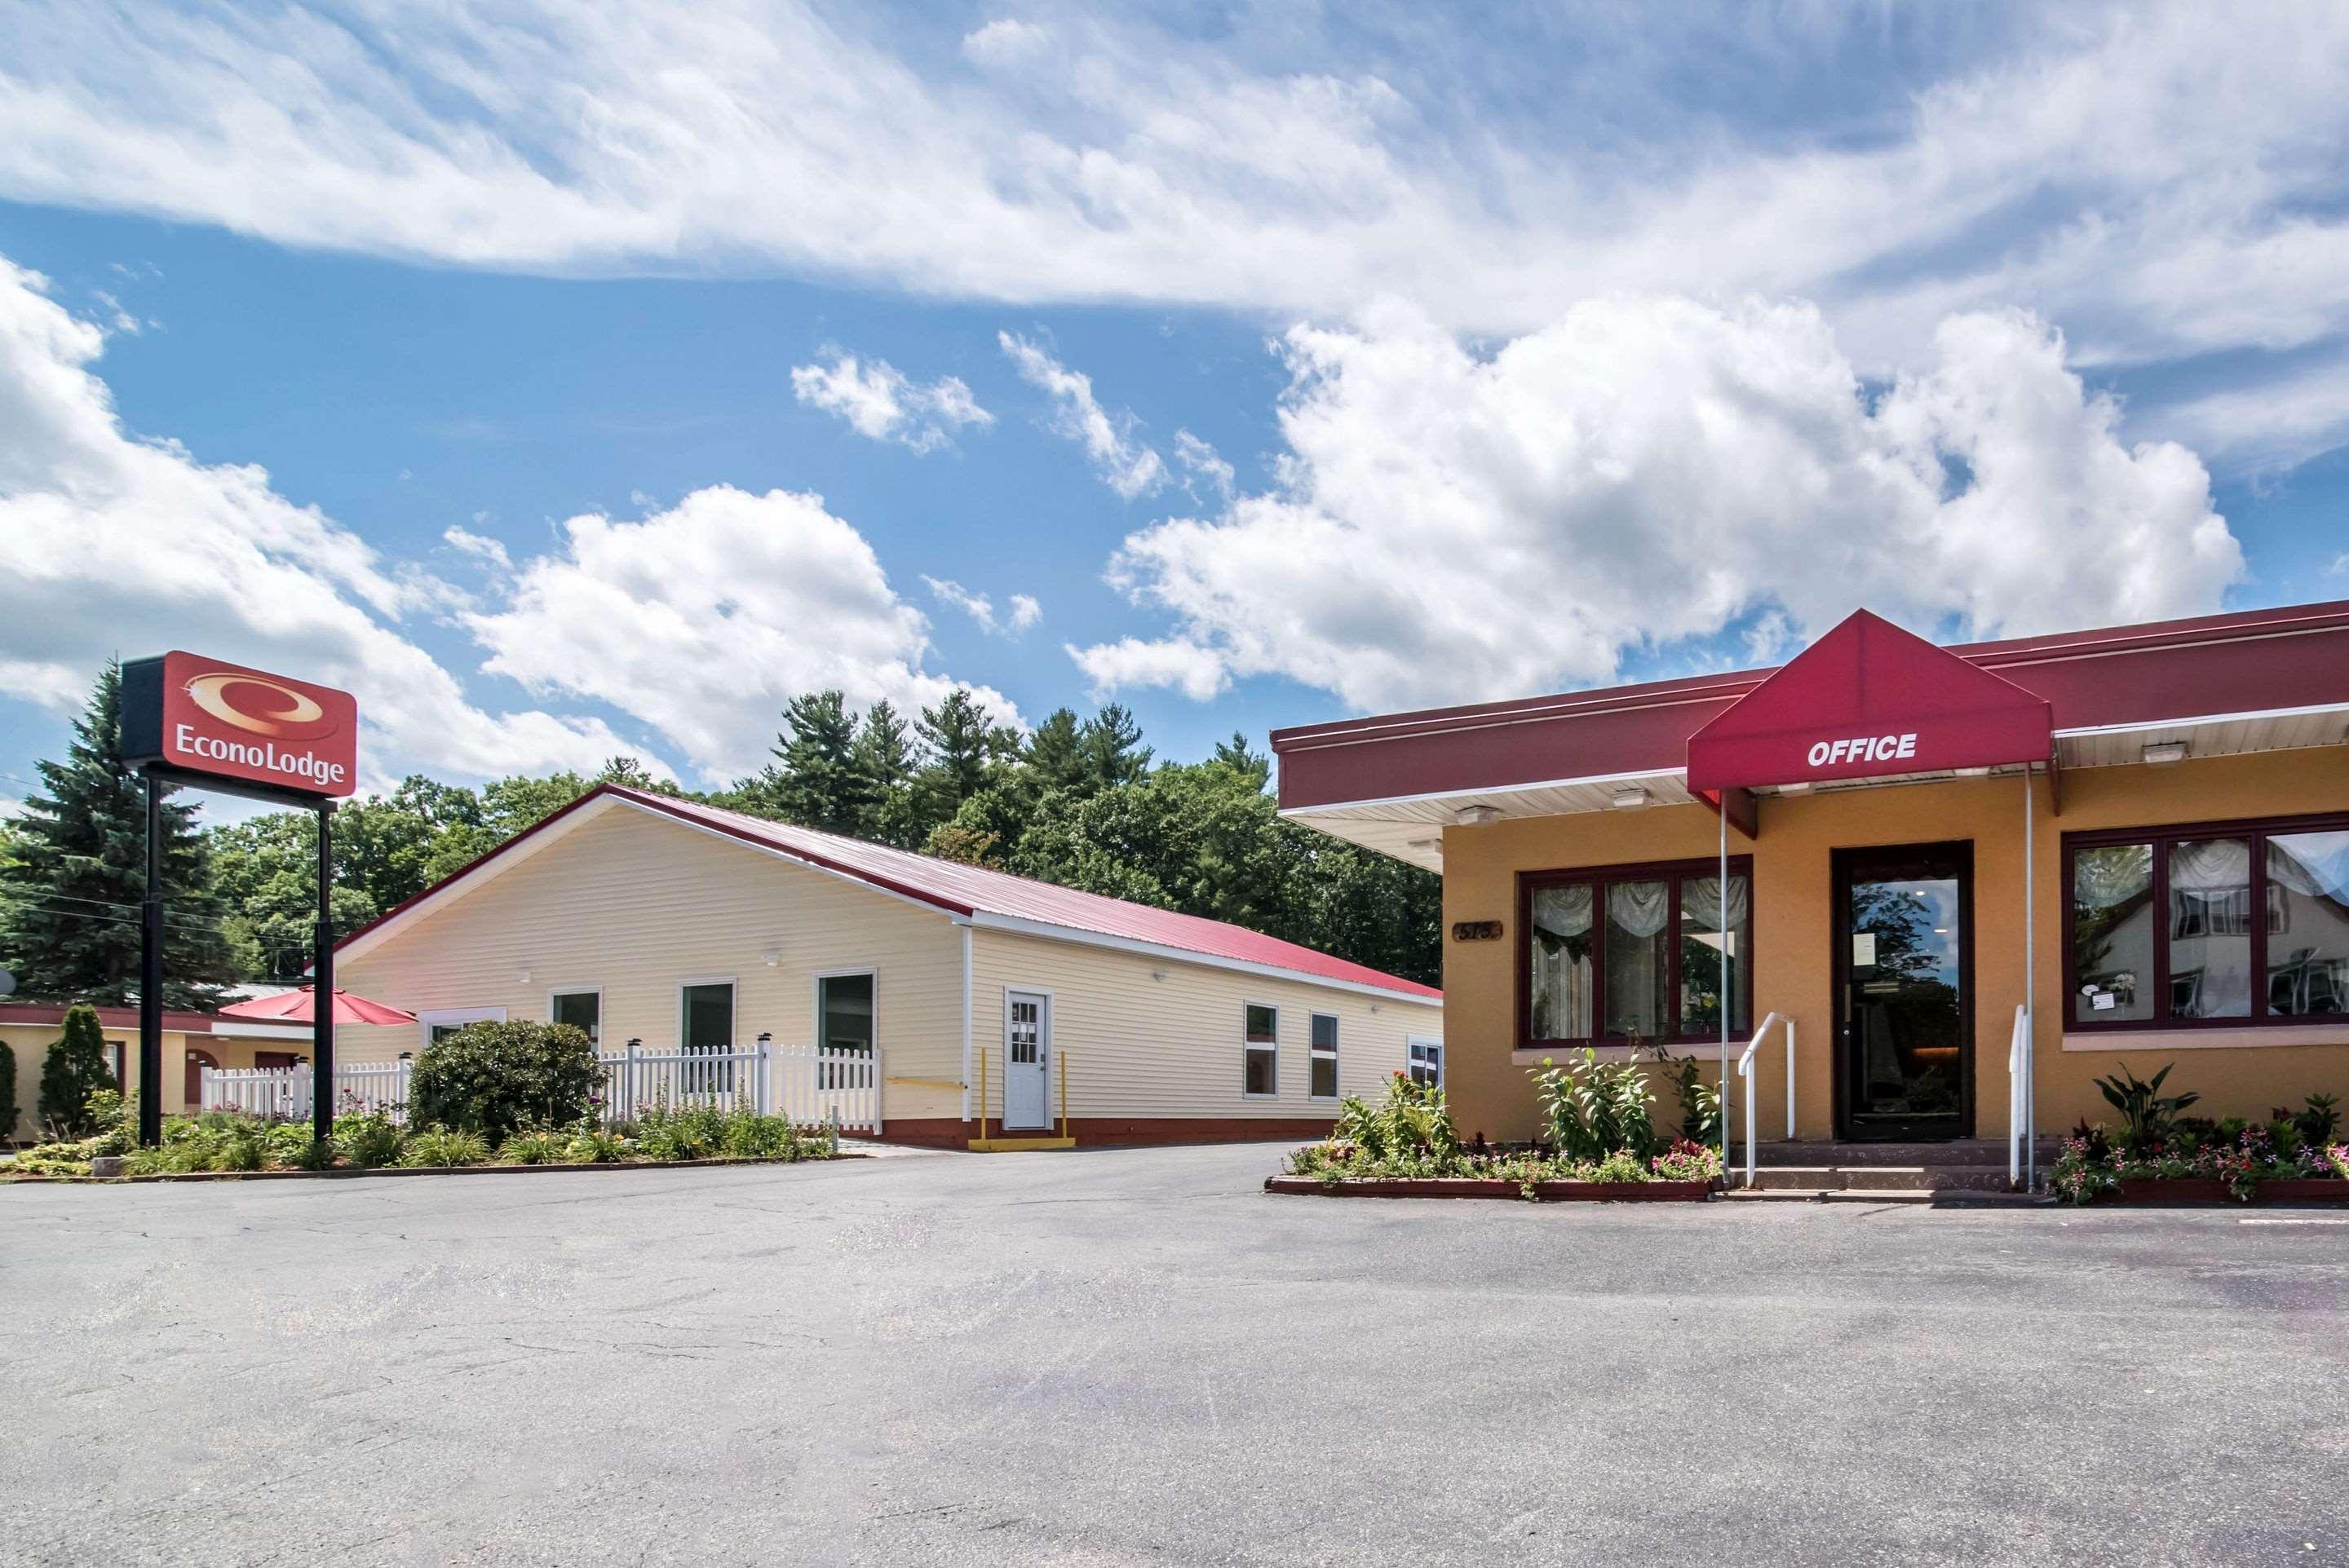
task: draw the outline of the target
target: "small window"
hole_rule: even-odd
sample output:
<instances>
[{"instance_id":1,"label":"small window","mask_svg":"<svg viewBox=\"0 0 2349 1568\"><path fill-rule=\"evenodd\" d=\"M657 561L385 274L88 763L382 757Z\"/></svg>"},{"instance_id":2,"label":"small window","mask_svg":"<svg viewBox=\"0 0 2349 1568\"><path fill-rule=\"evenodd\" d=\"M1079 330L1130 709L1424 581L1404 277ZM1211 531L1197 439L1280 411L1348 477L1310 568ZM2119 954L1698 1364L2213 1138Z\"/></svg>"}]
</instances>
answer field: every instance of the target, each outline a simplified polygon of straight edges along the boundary
<instances>
[{"instance_id":1,"label":"small window","mask_svg":"<svg viewBox=\"0 0 2349 1568\"><path fill-rule=\"evenodd\" d=\"M1278 1072L1278 1009L1265 1005L1247 1004L1244 1010L1244 1095L1255 1097L1271 1097L1277 1094Z\"/></svg>"},{"instance_id":2,"label":"small window","mask_svg":"<svg viewBox=\"0 0 2349 1568\"><path fill-rule=\"evenodd\" d=\"M1313 1098L1335 1099L1339 1092L1338 1048L1339 1019L1336 1016L1317 1013L1310 1016L1310 1076L1309 1093Z\"/></svg>"},{"instance_id":3,"label":"small window","mask_svg":"<svg viewBox=\"0 0 2349 1568\"><path fill-rule=\"evenodd\" d=\"M1440 1041L1414 1038L1407 1042L1407 1073L1411 1081L1423 1087L1442 1088L1442 1049Z\"/></svg>"},{"instance_id":4,"label":"small window","mask_svg":"<svg viewBox=\"0 0 2349 1568\"><path fill-rule=\"evenodd\" d=\"M579 1027L594 1041L600 1041L600 990L585 990L556 993L553 995L550 1011L552 1022Z\"/></svg>"},{"instance_id":5,"label":"small window","mask_svg":"<svg viewBox=\"0 0 2349 1568\"><path fill-rule=\"evenodd\" d=\"M684 985L681 988L681 1054L688 1057L714 1057L721 1059L706 1064L681 1063L682 1088L688 1093L731 1093L734 1089L731 1056L734 1048L734 986L730 981Z\"/></svg>"},{"instance_id":6,"label":"small window","mask_svg":"<svg viewBox=\"0 0 2349 1568\"><path fill-rule=\"evenodd\" d=\"M869 973L818 976L817 982L818 1045L820 1052L871 1054L874 1041L874 976ZM848 1064L827 1062L819 1065L820 1088L843 1087L840 1080L855 1070Z\"/></svg>"}]
</instances>

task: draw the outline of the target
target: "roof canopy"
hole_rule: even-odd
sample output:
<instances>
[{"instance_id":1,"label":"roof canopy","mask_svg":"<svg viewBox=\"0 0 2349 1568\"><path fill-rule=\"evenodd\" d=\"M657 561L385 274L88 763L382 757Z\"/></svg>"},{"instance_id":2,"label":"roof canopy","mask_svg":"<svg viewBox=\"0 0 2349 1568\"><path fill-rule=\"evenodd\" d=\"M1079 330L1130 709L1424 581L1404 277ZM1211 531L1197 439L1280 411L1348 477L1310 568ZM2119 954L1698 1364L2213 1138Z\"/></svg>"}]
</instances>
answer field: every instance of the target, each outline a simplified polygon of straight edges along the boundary
<instances>
[{"instance_id":1,"label":"roof canopy","mask_svg":"<svg viewBox=\"0 0 2349 1568\"><path fill-rule=\"evenodd\" d=\"M249 1022L294 1024L315 1022L316 1008L315 986L304 985L295 989L222 1007L218 1016L223 1019ZM337 988L331 995L332 1021L336 1024L379 1025L412 1024L418 1021L415 1014Z\"/></svg>"},{"instance_id":2,"label":"roof canopy","mask_svg":"<svg viewBox=\"0 0 2349 1568\"><path fill-rule=\"evenodd\" d=\"M2047 701L1867 611L1858 610L1690 737L1687 747L1687 788L1704 794L1758 786L1818 782L2047 761L2054 754L2052 707Z\"/></svg>"}]
</instances>

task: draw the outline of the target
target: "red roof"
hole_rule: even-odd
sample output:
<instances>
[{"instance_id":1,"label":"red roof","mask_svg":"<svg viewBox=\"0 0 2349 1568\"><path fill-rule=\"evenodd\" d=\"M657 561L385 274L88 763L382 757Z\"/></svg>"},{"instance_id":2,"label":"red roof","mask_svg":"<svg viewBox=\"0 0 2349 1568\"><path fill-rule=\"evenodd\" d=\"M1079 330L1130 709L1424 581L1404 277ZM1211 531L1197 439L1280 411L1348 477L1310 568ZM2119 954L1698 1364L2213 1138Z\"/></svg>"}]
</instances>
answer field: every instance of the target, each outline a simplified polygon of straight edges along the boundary
<instances>
[{"instance_id":1,"label":"red roof","mask_svg":"<svg viewBox=\"0 0 2349 1568\"><path fill-rule=\"evenodd\" d=\"M1281 804L1289 809L1522 786L1564 779L1671 771L1685 766L1689 738L1775 673L1773 667L1402 714L1366 717L1274 731ZM1952 646L1946 651L2048 703L2058 729L2152 723L2349 702L2349 600Z\"/></svg>"},{"instance_id":2,"label":"red roof","mask_svg":"<svg viewBox=\"0 0 2349 1568\"><path fill-rule=\"evenodd\" d=\"M0 1000L0 1025L34 1026L61 1024L68 1005ZM168 1033L211 1033L213 1028L213 1017L208 1014L166 1009L162 1026ZM137 1030L140 1025L138 1006L100 1005L95 1007L103 1028Z\"/></svg>"},{"instance_id":3,"label":"red roof","mask_svg":"<svg viewBox=\"0 0 2349 1568\"><path fill-rule=\"evenodd\" d=\"M614 784L604 784L450 878L342 939L339 948L401 915L439 889L494 861L508 851L595 800L610 798L753 844L955 915L1033 923L1085 935L1180 951L1207 958L1285 970L1302 976L1438 1000L1440 990L1228 923L1192 916Z\"/></svg>"}]
</instances>

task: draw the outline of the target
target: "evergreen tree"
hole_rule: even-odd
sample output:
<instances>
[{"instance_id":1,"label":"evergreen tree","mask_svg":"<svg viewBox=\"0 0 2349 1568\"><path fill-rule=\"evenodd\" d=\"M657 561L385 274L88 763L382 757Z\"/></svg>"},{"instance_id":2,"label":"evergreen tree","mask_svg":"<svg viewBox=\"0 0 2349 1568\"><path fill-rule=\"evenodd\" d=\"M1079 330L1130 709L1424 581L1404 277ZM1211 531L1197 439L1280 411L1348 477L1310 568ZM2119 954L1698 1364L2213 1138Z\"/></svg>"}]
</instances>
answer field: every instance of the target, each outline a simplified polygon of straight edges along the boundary
<instances>
[{"instance_id":1,"label":"evergreen tree","mask_svg":"<svg viewBox=\"0 0 2349 1568\"><path fill-rule=\"evenodd\" d=\"M1153 748L1141 744L1142 730L1130 711L1119 703L1105 706L1081 727L1077 738L1079 756L1091 788L1097 789L1120 788L1138 782L1147 775L1154 755Z\"/></svg>"},{"instance_id":2,"label":"evergreen tree","mask_svg":"<svg viewBox=\"0 0 2349 1568\"><path fill-rule=\"evenodd\" d=\"M16 1064L14 1050L4 1042L0 1042L0 1143L5 1143L13 1139L19 1115L16 1095Z\"/></svg>"},{"instance_id":3,"label":"evergreen tree","mask_svg":"<svg viewBox=\"0 0 2349 1568\"><path fill-rule=\"evenodd\" d=\"M856 739L854 756L867 789L868 815L861 834L879 841L906 848L912 842L917 816L912 786L921 763L910 727L885 699L875 702L865 715Z\"/></svg>"},{"instance_id":4,"label":"evergreen tree","mask_svg":"<svg viewBox=\"0 0 2349 1568\"><path fill-rule=\"evenodd\" d=\"M925 827L949 822L965 801L979 792L1000 759L1017 753L1015 734L999 724L965 687L957 686L936 707L923 709L917 730L927 754L926 763L915 781Z\"/></svg>"},{"instance_id":5,"label":"evergreen tree","mask_svg":"<svg viewBox=\"0 0 2349 1568\"><path fill-rule=\"evenodd\" d=\"M1081 750L1080 722L1072 710L1065 707L1054 710L1031 732L1021 758L1039 789L1077 789L1088 775L1086 760Z\"/></svg>"},{"instance_id":6,"label":"evergreen tree","mask_svg":"<svg viewBox=\"0 0 2349 1568\"><path fill-rule=\"evenodd\" d=\"M792 698L783 712L787 733L779 733L773 753L777 761L771 790L772 806L783 820L825 831L855 835L870 825L872 800L868 779L857 756L858 719L845 709L841 691L834 689Z\"/></svg>"},{"instance_id":7,"label":"evergreen tree","mask_svg":"<svg viewBox=\"0 0 2349 1568\"><path fill-rule=\"evenodd\" d=\"M122 767L119 750L120 671L111 662L99 676L63 760L36 763L46 790L26 799L0 897L5 947L22 995L29 998L124 1005L135 1000L140 965L140 906L146 892L144 783ZM194 828L194 807L173 800L168 790L161 810L160 870L168 916L164 939L165 1006L182 1008L213 1006L234 977L233 958L214 899L206 842Z\"/></svg>"},{"instance_id":8,"label":"evergreen tree","mask_svg":"<svg viewBox=\"0 0 2349 1568\"><path fill-rule=\"evenodd\" d=\"M102 1088L119 1088L108 1064L101 1025L94 1006L78 1003L66 1011L60 1037L50 1046L43 1066L37 1112L46 1126L54 1128L68 1138L81 1138L93 1130L86 1108L89 1094Z\"/></svg>"},{"instance_id":9,"label":"evergreen tree","mask_svg":"<svg viewBox=\"0 0 2349 1568\"><path fill-rule=\"evenodd\" d=\"M1243 732L1236 730L1228 740L1216 743L1213 760L1255 779L1257 789L1262 789L1269 784L1272 763L1269 757L1253 750Z\"/></svg>"}]
</instances>

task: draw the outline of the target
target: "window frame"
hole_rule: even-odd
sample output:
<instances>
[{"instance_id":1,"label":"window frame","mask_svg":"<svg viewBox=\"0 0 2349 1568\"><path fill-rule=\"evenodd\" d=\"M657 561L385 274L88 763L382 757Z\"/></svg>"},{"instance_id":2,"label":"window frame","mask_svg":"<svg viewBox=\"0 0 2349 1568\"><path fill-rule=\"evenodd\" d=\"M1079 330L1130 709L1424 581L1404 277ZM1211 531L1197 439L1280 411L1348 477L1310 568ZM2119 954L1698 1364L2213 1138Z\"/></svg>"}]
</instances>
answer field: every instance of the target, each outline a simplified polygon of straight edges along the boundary
<instances>
[{"instance_id":1,"label":"window frame","mask_svg":"<svg viewBox=\"0 0 2349 1568\"><path fill-rule=\"evenodd\" d=\"M473 1022L508 1022L508 1010L502 1006L493 1006L455 1007L418 1010L417 1016L419 1031L419 1050L428 1047L433 1043L433 1030L437 1027L459 1028Z\"/></svg>"},{"instance_id":2,"label":"window frame","mask_svg":"<svg viewBox=\"0 0 2349 1568\"><path fill-rule=\"evenodd\" d=\"M2065 1035L2189 1034L2215 1030L2327 1028L2337 1031L2349 1025L2349 1014L2276 1015L2268 1011L2267 956L2269 914L2266 841L2269 838L2308 832L2349 831L2349 811L2170 823L2067 831L2060 837L2060 905L2064 998L2061 1023ZM2254 914L2248 934L2251 1009L2246 1016L2187 1018L2170 1017L2169 845L2181 841L2232 838L2250 841L2249 908ZM2082 1016L2075 930L2075 859L2078 850L2143 843L2152 847L2152 878L2148 897L2157 918L2150 980L2155 1016L2143 1019L2098 1019Z\"/></svg>"},{"instance_id":3,"label":"window frame","mask_svg":"<svg viewBox=\"0 0 2349 1568\"><path fill-rule=\"evenodd\" d=\"M1649 1047L1719 1043L1718 1031L1693 1035L1677 1026L1682 997L1681 963L1682 879L1691 876L1720 876L1719 857L1712 857L1519 872L1516 881L1517 930L1515 951L1516 1050L1556 1054L1559 1050L1624 1046L1630 1037L1603 1031L1606 1002L1604 888L1614 882L1661 880L1667 882L1669 904L1665 931L1669 933L1667 987L1676 1026L1673 1032L1645 1041ZM1592 987L1594 1034L1586 1037L1537 1038L1532 1034L1531 954L1534 897L1539 889L1584 883L1594 886ZM1750 949L1759 907L1751 853L1728 857L1728 876L1744 876L1748 888L1747 931ZM1750 950L1744 960L1744 993L1751 1019L1752 999L1758 994L1754 954Z\"/></svg>"},{"instance_id":4,"label":"window frame","mask_svg":"<svg viewBox=\"0 0 2349 1568\"><path fill-rule=\"evenodd\" d=\"M597 1026L590 1038L601 1052L601 1025L604 1009L604 988L600 985L574 985L550 987L548 994L546 1016L550 1023L558 1022L555 1005L558 998L581 995L594 995L597 1002L596 1011Z\"/></svg>"},{"instance_id":5,"label":"window frame","mask_svg":"<svg viewBox=\"0 0 2349 1568\"><path fill-rule=\"evenodd\" d=\"M820 1058L826 1048L824 1028L824 988L826 981L862 976L869 979L871 1006L867 1055L877 1061L880 1050L880 1003L877 965L835 966L813 971L810 976L811 1016L810 1047ZM832 1089L842 1087L836 1080L840 1070L833 1064L818 1063L818 1088Z\"/></svg>"},{"instance_id":6,"label":"window frame","mask_svg":"<svg viewBox=\"0 0 2349 1568\"><path fill-rule=\"evenodd\" d=\"M1244 999L1242 1006L1242 1059L1241 1098L1249 1100L1265 1101L1278 1099L1280 1091L1280 1007L1276 1004L1268 1004ZM1248 1057L1253 1052L1266 1048L1250 1041L1247 1030L1247 1016L1250 1009L1262 1008L1272 1014L1272 1037L1269 1049L1272 1057L1271 1088L1270 1092L1256 1092L1247 1088Z\"/></svg>"},{"instance_id":7,"label":"window frame","mask_svg":"<svg viewBox=\"0 0 2349 1568\"><path fill-rule=\"evenodd\" d=\"M1309 1011L1308 1068L1308 1099L1333 1102L1342 1097L1342 1086L1339 1074L1340 1055L1340 1041L1342 1036L1342 1019L1337 1012ZM1314 1093L1312 1086L1312 1074L1315 1064L1326 1057L1330 1063L1332 1090L1326 1095ZM1321 1018L1328 1018L1332 1024L1332 1044L1325 1050L1314 1042L1313 1026ZM1276 1081L1277 1085L1277 1057L1276 1054Z\"/></svg>"},{"instance_id":8,"label":"window frame","mask_svg":"<svg viewBox=\"0 0 2349 1568\"><path fill-rule=\"evenodd\" d=\"M1407 1035L1404 1043L1404 1076L1412 1081L1439 1089L1443 1089L1445 1063L1443 1037L1439 1036ZM1430 1084L1417 1077L1417 1070L1423 1064L1413 1057L1413 1051L1423 1047L1434 1050L1433 1078Z\"/></svg>"}]
</instances>

